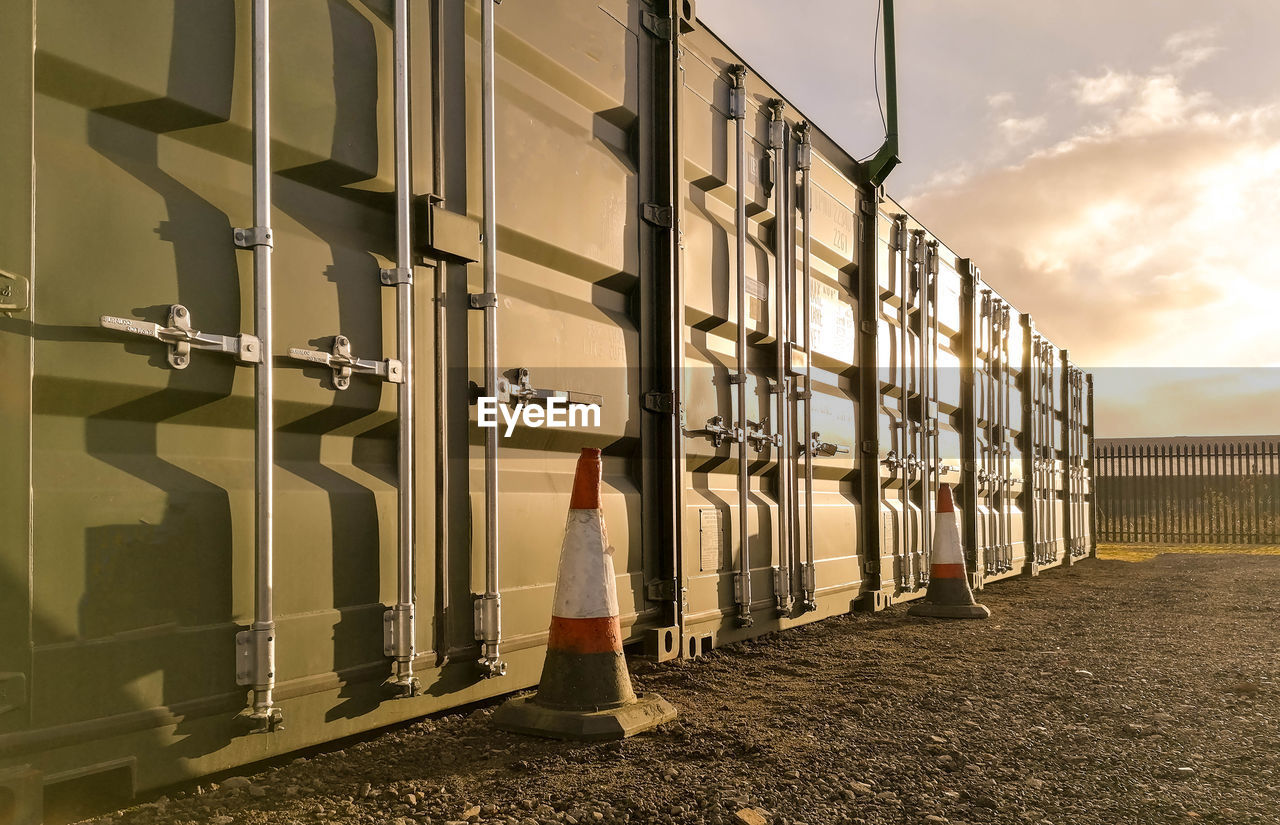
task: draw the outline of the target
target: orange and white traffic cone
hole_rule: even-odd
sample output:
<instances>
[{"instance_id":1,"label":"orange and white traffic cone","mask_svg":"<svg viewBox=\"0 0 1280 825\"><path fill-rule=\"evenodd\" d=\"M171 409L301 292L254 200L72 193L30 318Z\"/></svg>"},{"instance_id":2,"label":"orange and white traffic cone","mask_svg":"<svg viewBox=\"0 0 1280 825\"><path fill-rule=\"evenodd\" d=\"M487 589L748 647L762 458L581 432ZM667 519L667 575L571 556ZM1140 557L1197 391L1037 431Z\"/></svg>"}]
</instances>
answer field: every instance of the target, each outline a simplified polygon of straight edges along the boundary
<instances>
[{"instance_id":1,"label":"orange and white traffic cone","mask_svg":"<svg viewBox=\"0 0 1280 825\"><path fill-rule=\"evenodd\" d=\"M546 657L537 696L511 700L496 712L493 722L502 729L534 735L571 739L600 740L625 738L676 718L676 710L657 694L637 695L633 690L623 653L613 559L600 507L601 460L599 449L583 448L578 461L560 560Z\"/></svg>"},{"instance_id":2,"label":"orange and white traffic cone","mask_svg":"<svg viewBox=\"0 0 1280 825\"><path fill-rule=\"evenodd\" d=\"M976 603L968 583L964 559L950 485L943 484L939 487L937 499L937 514L934 533L930 578L923 602L917 602L908 609L909 615L943 618L966 618L985 619L991 615L987 606Z\"/></svg>"}]
</instances>

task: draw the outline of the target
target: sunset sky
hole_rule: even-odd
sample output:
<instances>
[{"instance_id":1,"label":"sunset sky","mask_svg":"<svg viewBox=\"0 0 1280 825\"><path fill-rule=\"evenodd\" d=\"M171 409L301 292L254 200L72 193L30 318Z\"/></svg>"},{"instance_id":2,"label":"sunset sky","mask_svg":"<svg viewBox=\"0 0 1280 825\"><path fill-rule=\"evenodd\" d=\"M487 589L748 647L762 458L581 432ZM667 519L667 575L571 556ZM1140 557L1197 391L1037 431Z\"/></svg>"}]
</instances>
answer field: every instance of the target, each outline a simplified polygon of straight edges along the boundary
<instances>
[{"instance_id":1,"label":"sunset sky","mask_svg":"<svg viewBox=\"0 0 1280 825\"><path fill-rule=\"evenodd\" d=\"M949 245L978 262L986 277L1097 378L1098 435L1280 434L1280 48L1280 3L1268 0L1207 3L1190 0L1044 0L909 0L896 4L902 159L886 188ZM874 151L883 135L873 85L872 45L876 0L698 0L698 17L817 123L859 157Z\"/></svg>"}]
</instances>

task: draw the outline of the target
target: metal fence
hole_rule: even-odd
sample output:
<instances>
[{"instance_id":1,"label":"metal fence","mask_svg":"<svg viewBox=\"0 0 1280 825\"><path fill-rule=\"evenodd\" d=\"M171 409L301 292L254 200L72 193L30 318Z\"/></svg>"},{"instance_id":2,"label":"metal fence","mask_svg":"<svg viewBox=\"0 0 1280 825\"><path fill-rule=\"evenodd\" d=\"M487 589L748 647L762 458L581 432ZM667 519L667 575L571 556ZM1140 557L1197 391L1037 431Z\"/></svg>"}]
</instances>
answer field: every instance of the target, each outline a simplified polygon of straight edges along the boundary
<instances>
[{"instance_id":1,"label":"metal fence","mask_svg":"<svg viewBox=\"0 0 1280 825\"><path fill-rule=\"evenodd\" d=\"M1236 440L1097 440L1094 457L1097 540L1101 542L1268 544L1280 543L1280 439L1263 438Z\"/></svg>"}]
</instances>

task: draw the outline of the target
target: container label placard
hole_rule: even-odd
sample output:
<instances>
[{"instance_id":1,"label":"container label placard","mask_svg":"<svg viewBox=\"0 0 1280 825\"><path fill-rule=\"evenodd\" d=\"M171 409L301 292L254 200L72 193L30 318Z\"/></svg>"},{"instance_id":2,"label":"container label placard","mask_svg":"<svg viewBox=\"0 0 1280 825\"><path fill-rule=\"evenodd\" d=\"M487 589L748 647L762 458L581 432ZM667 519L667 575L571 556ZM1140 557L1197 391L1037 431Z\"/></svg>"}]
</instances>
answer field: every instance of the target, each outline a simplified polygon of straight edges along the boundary
<instances>
[{"instance_id":1,"label":"container label placard","mask_svg":"<svg viewBox=\"0 0 1280 825\"><path fill-rule=\"evenodd\" d=\"M721 569L724 554L723 525L722 515L720 511L715 509L699 509L700 526L700 570L704 572L713 572Z\"/></svg>"},{"instance_id":2,"label":"container label placard","mask_svg":"<svg viewBox=\"0 0 1280 825\"><path fill-rule=\"evenodd\" d=\"M811 286L811 316L813 327L813 350L851 364L854 357L855 335L853 307L841 300L839 290L816 279Z\"/></svg>"},{"instance_id":3,"label":"container label placard","mask_svg":"<svg viewBox=\"0 0 1280 825\"><path fill-rule=\"evenodd\" d=\"M812 222L812 238L847 260L851 260L852 242L854 231L854 212L818 185L810 185L813 198L813 208L810 214Z\"/></svg>"}]
</instances>

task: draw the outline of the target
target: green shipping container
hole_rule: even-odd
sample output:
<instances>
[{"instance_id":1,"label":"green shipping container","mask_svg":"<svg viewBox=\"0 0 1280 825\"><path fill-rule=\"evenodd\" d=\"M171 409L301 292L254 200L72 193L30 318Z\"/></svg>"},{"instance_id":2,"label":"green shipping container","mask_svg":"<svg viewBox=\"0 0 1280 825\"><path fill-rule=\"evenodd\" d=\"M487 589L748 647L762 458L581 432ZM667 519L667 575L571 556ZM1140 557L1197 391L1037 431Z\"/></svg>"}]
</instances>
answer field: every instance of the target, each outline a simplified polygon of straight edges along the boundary
<instances>
[{"instance_id":1,"label":"green shipping container","mask_svg":"<svg viewBox=\"0 0 1280 825\"><path fill-rule=\"evenodd\" d=\"M0 15L0 489L0 796L28 805L43 786L109 773L145 790L536 684L542 664L565 512L579 448L604 450L603 512L613 544L623 631L635 651L665 659L848 611L920 598L928 578L933 502L940 483L955 487L974 586L1090 555L1091 382L963 259L865 180L860 165L698 23L692 2L510 0L497 8L493 106L496 288L484 285L484 94L481 2L413 2L407 25L410 177L396 188L394 2L276 0L269 5L271 203L273 319L266 364L102 326L102 315L165 327L186 322L226 350L256 339L254 250L237 247L232 230L254 228L253 71L252 0L10 0ZM258 735L244 717L255 643L236 638L258 618L265 586L255 530L264 466L255 460L255 411L266 372L273 378L272 691L284 725ZM497 461L489 465L475 396L498 394L485 372L485 316L496 319L497 372L512 399L599 402L599 421L496 431ZM404 697L384 683L396 672L396 604L413 606L415 696ZM411 542L402 544L401 464L413 470ZM398 257L397 206L412 218L412 268ZM401 457L401 391L415 406L413 448ZM318 362L346 338L354 375ZM415 320L406 352L397 339L408 307Z\"/></svg>"}]
</instances>

